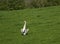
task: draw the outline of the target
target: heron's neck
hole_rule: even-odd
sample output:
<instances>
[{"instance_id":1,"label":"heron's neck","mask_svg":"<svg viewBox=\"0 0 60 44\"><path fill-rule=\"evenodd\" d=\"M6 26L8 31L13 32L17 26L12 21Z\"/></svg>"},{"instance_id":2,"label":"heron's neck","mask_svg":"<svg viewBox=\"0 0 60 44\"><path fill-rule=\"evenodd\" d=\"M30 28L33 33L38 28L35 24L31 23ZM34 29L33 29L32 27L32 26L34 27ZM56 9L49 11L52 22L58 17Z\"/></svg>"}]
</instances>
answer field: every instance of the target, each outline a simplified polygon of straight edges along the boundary
<instances>
[{"instance_id":1,"label":"heron's neck","mask_svg":"<svg viewBox=\"0 0 60 44\"><path fill-rule=\"evenodd\" d=\"M26 23L25 21L23 28L24 29L26 29Z\"/></svg>"}]
</instances>

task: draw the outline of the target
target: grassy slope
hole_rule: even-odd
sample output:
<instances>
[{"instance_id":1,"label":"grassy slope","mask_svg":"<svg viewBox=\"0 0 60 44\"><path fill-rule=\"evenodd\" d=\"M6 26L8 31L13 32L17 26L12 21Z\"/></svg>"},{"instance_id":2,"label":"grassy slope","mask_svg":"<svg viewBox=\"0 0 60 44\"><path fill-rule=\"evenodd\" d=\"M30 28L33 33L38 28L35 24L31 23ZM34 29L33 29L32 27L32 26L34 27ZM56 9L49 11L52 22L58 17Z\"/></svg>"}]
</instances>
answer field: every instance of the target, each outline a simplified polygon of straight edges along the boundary
<instances>
[{"instance_id":1,"label":"grassy slope","mask_svg":"<svg viewBox=\"0 0 60 44\"><path fill-rule=\"evenodd\" d=\"M0 11L0 44L60 44L60 6L56 6L58 7L50 7L44 8L38 9L40 8L36 9L27 9L23 10L11 11ZM20 34L20 30L22 27L24 23L23 21L26 20L27 22L27 26L30 30L28 35L27 36L23 36Z\"/></svg>"}]
</instances>

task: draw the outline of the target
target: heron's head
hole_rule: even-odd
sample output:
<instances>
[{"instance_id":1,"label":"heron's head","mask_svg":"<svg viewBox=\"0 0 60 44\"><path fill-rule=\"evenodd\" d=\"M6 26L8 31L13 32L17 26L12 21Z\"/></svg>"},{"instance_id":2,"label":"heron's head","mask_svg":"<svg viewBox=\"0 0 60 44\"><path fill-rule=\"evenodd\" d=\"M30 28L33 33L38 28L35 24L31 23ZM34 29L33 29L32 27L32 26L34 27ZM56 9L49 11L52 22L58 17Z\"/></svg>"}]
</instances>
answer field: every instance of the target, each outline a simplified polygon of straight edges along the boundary
<instances>
[{"instance_id":1,"label":"heron's head","mask_svg":"<svg viewBox=\"0 0 60 44\"><path fill-rule=\"evenodd\" d=\"M26 22L25 20L24 22Z\"/></svg>"}]
</instances>

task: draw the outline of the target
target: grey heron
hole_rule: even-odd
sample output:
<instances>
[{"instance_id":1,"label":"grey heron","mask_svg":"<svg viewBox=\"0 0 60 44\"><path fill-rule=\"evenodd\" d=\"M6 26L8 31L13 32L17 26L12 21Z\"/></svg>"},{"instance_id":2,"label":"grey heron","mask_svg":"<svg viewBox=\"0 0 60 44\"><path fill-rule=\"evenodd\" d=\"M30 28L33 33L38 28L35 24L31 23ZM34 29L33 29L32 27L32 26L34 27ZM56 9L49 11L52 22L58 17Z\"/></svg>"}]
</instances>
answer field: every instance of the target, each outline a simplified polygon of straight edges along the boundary
<instances>
[{"instance_id":1,"label":"grey heron","mask_svg":"<svg viewBox=\"0 0 60 44\"><path fill-rule=\"evenodd\" d=\"M26 25L26 21L24 21L24 25L22 29L21 30L22 35L26 35L28 33L29 29L27 29Z\"/></svg>"}]
</instances>

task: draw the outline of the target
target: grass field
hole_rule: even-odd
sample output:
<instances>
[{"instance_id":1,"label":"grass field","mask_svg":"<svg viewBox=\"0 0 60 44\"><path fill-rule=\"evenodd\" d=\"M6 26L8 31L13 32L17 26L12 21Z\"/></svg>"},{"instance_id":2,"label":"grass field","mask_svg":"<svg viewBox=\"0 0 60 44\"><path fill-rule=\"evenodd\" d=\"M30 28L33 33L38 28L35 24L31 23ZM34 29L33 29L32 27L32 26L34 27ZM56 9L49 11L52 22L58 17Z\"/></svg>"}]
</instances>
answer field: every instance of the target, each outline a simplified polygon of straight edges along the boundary
<instances>
[{"instance_id":1,"label":"grass field","mask_svg":"<svg viewBox=\"0 0 60 44\"><path fill-rule=\"evenodd\" d=\"M57 6L53 7L49 7L43 8L29 9L20 10L8 11L0 11L0 44L60 44L60 6ZM27 28L31 29L30 30L28 34L29 35L23 36L21 35L20 30L22 27L24 23L24 20L28 21L27 22Z\"/></svg>"}]
</instances>

